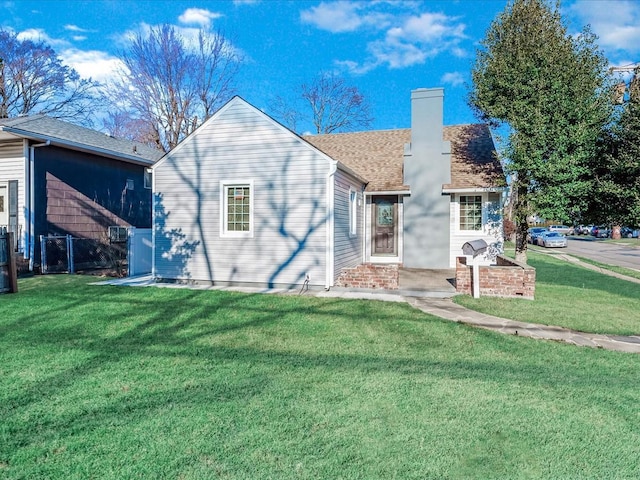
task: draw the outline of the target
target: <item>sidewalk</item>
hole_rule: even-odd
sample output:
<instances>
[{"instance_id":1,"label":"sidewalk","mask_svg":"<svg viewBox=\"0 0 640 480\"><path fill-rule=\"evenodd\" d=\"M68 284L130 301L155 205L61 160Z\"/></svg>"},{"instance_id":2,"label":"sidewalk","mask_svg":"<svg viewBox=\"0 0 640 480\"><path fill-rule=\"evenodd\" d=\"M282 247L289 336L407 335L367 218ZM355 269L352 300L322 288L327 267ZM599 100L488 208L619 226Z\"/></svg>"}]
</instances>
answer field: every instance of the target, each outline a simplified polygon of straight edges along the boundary
<instances>
[{"instance_id":1,"label":"sidewalk","mask_svg":"<svg viewBox=\"0 0 640 480\"><path fill-rule=\"evenodd\" d=\"M640 336L623 336L595 334L574 331L560 327L522 322L501 318L473 311L456 304L450 299L444 299L408 297L406 299L409 304L427 313L441 318L482 328L502 333L532 338L567 342L575 345L592 347L631 353L640 353Z\"/></svg>"}]
</instances>

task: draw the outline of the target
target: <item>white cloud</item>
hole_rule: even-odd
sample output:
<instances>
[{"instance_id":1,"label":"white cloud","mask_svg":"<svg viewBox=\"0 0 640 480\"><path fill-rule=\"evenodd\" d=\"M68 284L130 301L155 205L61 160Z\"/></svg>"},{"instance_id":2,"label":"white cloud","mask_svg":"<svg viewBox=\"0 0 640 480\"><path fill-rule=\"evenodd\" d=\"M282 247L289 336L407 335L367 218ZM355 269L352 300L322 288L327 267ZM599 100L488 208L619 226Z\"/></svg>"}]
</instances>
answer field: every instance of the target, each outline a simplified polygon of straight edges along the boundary
<instances>
[{"instance_id":1,"label":"white cloud","mask_svg":"<svg viewBox=\"0 0 640 480\"><path fill-rule=\"evenodd\" d=\"M63 47L68 45L68 41L53 38L48 35L45 31L41 29L32 28L20 32L17 34L17 38L22 41L26 40L30 40L34 42L43 42L47 44L52 47Z\"/></svg>"},{"instance_id":2,"label":"white cloud","mask_svg":"<svg viewBox=\"0 0 640 480\"><path fill-rule=\"evenodd\" d=\"M124 67L120 60L102 51L93 50L85 51L73 48L69 48L59 53L65 64L73 68L84 78L91 78L102 83L106 83L113 78L118 70Z\"/></svg>"},{"instance_id":3,"label":"white cloud","mask_svg":"<svg viewBox=\"0 0 640 480\"><path fill-rule=\"evenodd\" d=\"M76 25L70 24L65 24L64 29L69 31L83 33L95 32L95 30L90 30L82 28Z\"/></svg>"},{"instance_id":4,"label":"white cloud","mask_svg":"<svg viewBox=\"0 0 640 480\"><path fill-rule=\"evenodd\" d=\"M624 0L590 1L581 0L574 3L566 10L571 14L577 16L581 25L589 24L595 34L599 37L598 45L606 51L609 57L616 56L623 52L627 52L627 54L640 55L640 3L636 1ZM634 61L640 61L639 57Z\"/></svg>"},{"instance_id":5,"label":"white cloud","mask_svg":"<svg viewBox=\"0 0 640 480\"><path fill-rule=\"evenodd\" d=\"M210 27L211 21L221 17L222 15L219 13L213 12L209 10L197 8L189 8L180 15L178 19L180 23L188 25L198 25L202 27Z\"/></svg>"},{"instance_id":6,"label":"white cloud","mask_svg":"<svg viewBox=\"0 0 640 480\"><path fill-rule=\"evenodd\" d=\"M139 35L147 37L152 29L157 29L161 25L152 25L142 22L138 26L138 30L128 30L123 33L113 37L115 44L121 49L127 49L135 38ZM199 43L199 36L201 31L199 27L187 27L175 25L171 25L177 34L183 37L186 48L195 51ZM228 56L246 59L247 57L244 51L232 44L228 38L225 38L226 42L224 53Z\"/></svg>"},{"instance_id":7,"label":"white cloud","mask_svg":"<svg viewBox=\"0 0 640 480\"><path fill-rule=\"evenodd\" d=\"M323 2L316 6L301 12L301 17L302 22L311 24L322 30L325 30L333 33L348 32L352 32L364 26L369 27L374 27L379 30L384 28L389 25L389 15L383 12L371 10L371 7L376 7L375 3L339 0L335 2Z\"/></svg>"},{"instance_id":8,"label":"white cloud","mask_svg":"<svg viewBox=\"0 0 640 480\"><path fill-rule=\"evenodd\" d=\"M389 35L393 35L406 41L426 43L433 43L444 39L459 38L465 38L465 25L453 23L458 19L452 17L448 17L441 13L433 13L427 12L417 16L408 17L404 24L389 31Z\"/></svg>"},{"instance_id":9,"label":"white cloud","mask_svg":"<svg viewBox=\"0 0 640 480\"><path fill-rule=\"evenodd\" d=\"M450 85L454 86L464 85L464 75L460 72L446 72L441 78L441 83Z\"/></svg>"},{"instance_id":10,"label":"white cloud","mask_svg":"<svg viewBox=\"0 0 640 480\"><path fill-rule=\"evenodd\" d=\"M373 62L377 65L386 64L393 69L406 67L411 65L424 63L427 57L433 55L431 52L415 44L399 41L391 36L384 41L374 42L369 45L369 50L377 61Z\"/></svg>"},{"instance_id":11,"label":"white cloud","mask_svg":"<svg viewBox=\"0 0 640 480\"><path fill-rule=\"evenodd\" d=\"M465 32L466 26L456 17L452 17L436 12L415 12L419 4L408 2L365 2L340 0L335 2L325 2L301 12L301 20L323 30L335 33L357 32L364 36L370 36L366 48L370 55L367 59L356 61L352 59L343 59L335 63L355 74L361 74L383 65L393 68L403 68L423 63L428 59L445 52L455 56L463 56L467 53L460 47L460 43L468 38Z\"/></svg>"},{"instance_id":12,"label":"white cloud","mask_svg":"<svg viewBox=\"0 0 640 480\"><path fill-rule=\"evenodd\" d=\"M75 41L83 41L87 39L87 37L82 35L75 35L71 37Z\"/></svg>"}]
</instances>

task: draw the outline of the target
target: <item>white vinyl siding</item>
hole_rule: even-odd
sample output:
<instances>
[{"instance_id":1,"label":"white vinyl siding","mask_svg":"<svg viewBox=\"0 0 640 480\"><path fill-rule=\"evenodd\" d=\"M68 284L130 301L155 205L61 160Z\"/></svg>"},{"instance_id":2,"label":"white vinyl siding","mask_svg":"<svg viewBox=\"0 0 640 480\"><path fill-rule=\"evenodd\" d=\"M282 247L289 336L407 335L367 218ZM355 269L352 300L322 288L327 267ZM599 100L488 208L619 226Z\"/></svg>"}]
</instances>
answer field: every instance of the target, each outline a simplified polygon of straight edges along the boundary
<instances>
[{"instance_id":1,"label":"white vinyl siding","mask_svg":"<svg viewBox=\"0 0 640 480\"><path fill-rule=\"evenodd\" d=\"M335 211L334 240L335 247L334 256L335 260L334 279L339 275L342 269L359 265L363 260L363 205L364 201L361 184L345 172L338 170L335 177L334 207ZM353 213L352 209L354 205L350 203L351 193L355 193L355 209L356 219L352 218ZM352 221L355 228L355 234L351 233Z\"/></svg>"},{"instance_id":2,"label":"white vinyl siding","mask_svg":"<svg viewBox=\"0 0 640 480\"><path fill-rule=\"evenodd\" d=\"M324 285L326 258L326 181L329 170L329 160L307 143L240 99L234 99L154 167L155 249L155 275L161 278L285 286L301 285L308 275L310 285ZM226 179L252 179L253 228L251 237L231 238L219 235L222 220L221 182Z\"/></svg>"},{"instance_id":3,"label":"white vinyl siding","mask_svg":"<svg viewBox=\"0 0 640 480\"><path fill-rule=\"evenodd\" d=\"M482 192L484 193L454 194L451 195L450 209L451 233L451 243L449 263L451 268L455 267L455 258L462 255L462 246L470 240L483 239L490 245L503 242L502 227L502 216L499 208L501 204L500 196L500 192ZM461 219L462 212L464 212L464 208L460 203L460 199L465 196L474 199L479 195L482 208L481 219L481 228L478 230L462 230L460 226L465 224Z\"/></svg>"}]
</instances>

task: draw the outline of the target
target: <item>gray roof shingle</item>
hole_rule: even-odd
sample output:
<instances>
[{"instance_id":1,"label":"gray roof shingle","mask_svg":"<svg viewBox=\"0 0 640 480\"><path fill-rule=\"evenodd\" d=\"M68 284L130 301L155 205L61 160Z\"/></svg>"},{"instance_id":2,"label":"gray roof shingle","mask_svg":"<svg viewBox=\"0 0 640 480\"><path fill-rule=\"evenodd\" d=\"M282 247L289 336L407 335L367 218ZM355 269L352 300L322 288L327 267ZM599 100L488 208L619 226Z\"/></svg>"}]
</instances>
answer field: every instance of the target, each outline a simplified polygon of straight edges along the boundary
<instances>
[{"instance_id":1,"label":"gray roof shingle","mask_svg":"<svg viewBox=\"0 0 640 480\"><path fill-rule=\"evenodd\" d=\"M112 137L108 135L97 131L43 115L28 116L4 119L0 119L0 130L20 137L45 140L49 140L53 144L77 150L87 151L118 158L125 161L151 165L163 156L164 152L150 147L141 143Z\"/></svg>"}]
</instances>

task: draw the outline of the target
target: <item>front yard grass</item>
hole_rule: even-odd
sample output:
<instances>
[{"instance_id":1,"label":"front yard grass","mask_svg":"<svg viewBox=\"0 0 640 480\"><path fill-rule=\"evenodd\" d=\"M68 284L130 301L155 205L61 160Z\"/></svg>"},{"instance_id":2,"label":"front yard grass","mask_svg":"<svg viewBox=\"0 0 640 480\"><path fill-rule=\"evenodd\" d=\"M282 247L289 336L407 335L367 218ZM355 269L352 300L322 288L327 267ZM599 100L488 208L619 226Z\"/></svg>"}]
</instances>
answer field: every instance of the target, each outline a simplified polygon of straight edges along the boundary
<instances>
[{"instance_id":1,"label":"front yard grass","mask_svg":"<svg viewBox=\"0 0 640 480\"><path fill-rule=\"evenodd\" d=\"M468 308L500 317L527 322L555 325L586 332L626 335L640 335L640 284L630 282L589 270L579 265L556 258L551 254L538 253L532 248L528 252L528 263L536 269L536 281L535 300L512 299L485 297L477 299L467 296L457 296L454 301Z\"/></svg>"},{"instance_id":2,"label":"front yard grass","mask_svg":"<svg viewBox=\"0 0 640 480\"><path fill-rule=\"evenodd\" d=\"M91 286L85 276L48 276L21 280L19 294L0 296L0 477L8 479L163 478L285 479L572 478L640 478L639 356L503 335L437 319L404 304L291 296L258 295L181 289Z\"/></svg>"}]
</instances>

